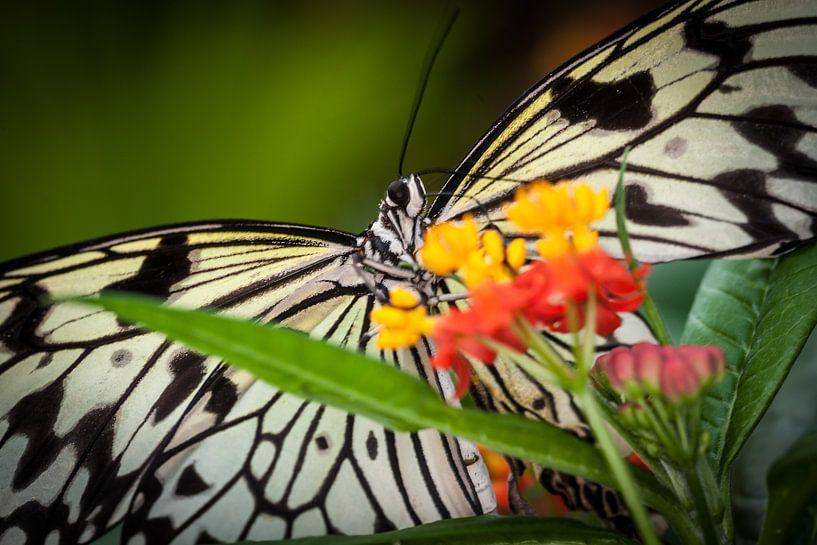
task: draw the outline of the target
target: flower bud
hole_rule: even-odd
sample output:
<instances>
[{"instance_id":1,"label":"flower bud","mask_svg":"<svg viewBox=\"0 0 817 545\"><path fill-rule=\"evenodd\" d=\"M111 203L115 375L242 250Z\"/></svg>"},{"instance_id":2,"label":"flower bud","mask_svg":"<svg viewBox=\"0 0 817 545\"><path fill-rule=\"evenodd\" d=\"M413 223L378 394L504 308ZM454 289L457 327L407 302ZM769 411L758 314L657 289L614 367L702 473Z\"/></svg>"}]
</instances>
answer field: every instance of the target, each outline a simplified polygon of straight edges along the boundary
<instances>
[{"instance_id":1,"label":"flower bud","mask_svg":"<svg viewBox=\"0 0 817 545\"><path fill-rule=\"evenodd\" d=\"M636 369L636 374L640 383L644 385L649 393L653 394L658 392L660 385L661 361L662 352L661 347L651 343L642 342L634 345L631 349L634 357Z\"/></svg>"},{"instance_id":2,"label":"flower bud","mask_svg":"<svg viewBox=\"0 0 817 545\"><path fill-rule=\"evenodd\" d=\"M606 376L611 387L628 399L635 400L641 399L645 395L661 395L674 402L696 397L702 389L720 379L725 371L726 364L722 350L714 346L660 346L650 343L642 342L629 347L618 347L597 359L595 374Z\"/></svg>"},{"instance_id":3,"label":"flower bud","mask_svg":"<svg viewBox=\"0 0 817 545\"><path fill-rule=\"evenodd\" d=\"M672 401L678 401L684 397L693 397L697 392L700 383L694 369L676 351L665 355L661 370L660 383L661 391L665 397Z\"/></svg>"}]
</instances>

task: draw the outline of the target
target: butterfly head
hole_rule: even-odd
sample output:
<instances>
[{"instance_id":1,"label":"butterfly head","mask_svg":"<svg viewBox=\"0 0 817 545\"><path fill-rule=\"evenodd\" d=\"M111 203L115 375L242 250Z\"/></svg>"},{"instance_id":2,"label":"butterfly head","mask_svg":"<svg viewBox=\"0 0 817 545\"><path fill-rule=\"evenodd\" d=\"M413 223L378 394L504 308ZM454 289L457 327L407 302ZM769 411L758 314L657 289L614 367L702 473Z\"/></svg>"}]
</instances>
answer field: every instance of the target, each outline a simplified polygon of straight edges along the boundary
<instances>
[{"instance_id":1,"label":"butterfly head","mask_svg":"<svg viewBox=\"0 0 817 545\"><path fill-rule=\"evenodd\" d=\"M424 210L426 203L426 192L420 177L414 174L401 177L391 183L387 190L386 195L381 207L381 212L384 207L393 212L407 216L409 218L417 218Z\"/></svg>"}]
</instances>

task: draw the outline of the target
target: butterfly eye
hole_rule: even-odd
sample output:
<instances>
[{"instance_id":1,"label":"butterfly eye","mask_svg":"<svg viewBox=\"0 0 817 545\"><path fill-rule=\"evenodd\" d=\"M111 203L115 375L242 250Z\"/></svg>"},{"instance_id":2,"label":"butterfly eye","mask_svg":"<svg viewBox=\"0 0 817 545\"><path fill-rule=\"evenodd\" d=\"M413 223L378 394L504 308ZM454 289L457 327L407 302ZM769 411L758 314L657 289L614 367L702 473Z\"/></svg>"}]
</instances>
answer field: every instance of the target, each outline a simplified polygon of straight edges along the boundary
<instances>
[{"instance_id":1,"label":"butterfly eye","mask_svg":"<svg viewBox=\"0 0 817 545\"><path fill-rule=\"evenodd\" d=\"M409 188L404 180L400 179L395 181L390 184L387 190L387 196L389 200L399 207L405 208L408 204L410 196Z\"/></svg>"}]
</instances>

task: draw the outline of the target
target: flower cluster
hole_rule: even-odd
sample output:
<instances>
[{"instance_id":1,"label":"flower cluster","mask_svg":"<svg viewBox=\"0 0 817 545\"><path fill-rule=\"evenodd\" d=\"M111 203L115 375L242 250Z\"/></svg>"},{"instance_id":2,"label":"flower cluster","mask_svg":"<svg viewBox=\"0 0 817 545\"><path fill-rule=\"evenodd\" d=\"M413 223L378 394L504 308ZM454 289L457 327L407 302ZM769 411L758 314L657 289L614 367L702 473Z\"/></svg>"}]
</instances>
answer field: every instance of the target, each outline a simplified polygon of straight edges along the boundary
<instances>
[{"instance_id":1,"label":"flower cluster","mask_svg":"<svg viewBox=\"0 0 817 545\"><path fill-rule=\"evenodd\" d=\"M660 346L650 343L642 342L629 347L619 347L599 357L594 370L597 376L607 378L611 387L627 399L637 401L648 395L661 395L671 401L676 402L695 399L701 390L718 381L723 375L726 366L723 351L717 346Z\"/></svg>"},{"instance_id":2,"label":"flower cluster","mask_svg":"<svg viewBox=\"0 0 817 545\"><path fill-rule=\"evenodd\" d=\"M419 253L423 265L430 271L439 276L457 274L468 288L472 288L486 280L506 281L512 278L515 273L526 261L525 240L520 238L511 241L506 247L502 236L498 231L491 229L485 231L480 235L476 222L471 216L467 216L460 222L446 222L432 226L426 232L423 245Z\"/></svg>"},{"instance_id":3,"label":"flower cluster","mask_svg":"<svg viewBox=\"0 0 817 545\"><path fill-rule=\"evenodd\" d=\"M494 362L497 354L495 349L485 344L490 340L518 351L525 351L524 344L512 329L515 316L525 305L527 301L525 295L517 292L512 284L486 281L471 290L469 299L470 307L464 310L455 309L437 319L433 329L433 338L437 348L437 354L431 359L432 366L438 369L455 371L457 378L457 388L454 397L460 397L467 389L470 383L470 368L465 356L469 356L484 363L490 364Z\"/></svg>"},{"instance_id":4,"label":"flower cluster","mask_svg":"<svg viewBox=\"0 0 817 545\"><path fill-rule=\"evenodd\" d=\"M539 257L528 262L525 238L506 239L495 228L480 232L476 221L468 215L461 220L436 224L427 230L419 257L425 268L439 276L455 275L468 290L468 308L454 310L436 318L432 336L438 351L431 362L437 369L454 370L458 378L457 396L468 387L470 370L469 358L489 364L495 360L498 346L524 353L527 349L518 329L521 320L534 327L563 333L580 330L585 326L587 305L592 303L596 319L592 327L598 335L610 335L621 323L620 313L636 311L643 299L647 266L632 272L622 263L610 257L597 246L598 233L589 226L608 212L609 198L606 190L595 192L588 186L538 182L519 190L507 211L508 218L518 231L536 236L535 244ZM429 328L426 316L413 307L417 301L407 299L406 306L390 305L377 310L372 316L374 322L382 326L378 346L397 347L401 340L415 340Z\"/></svg>"},{"instance_id":5,"label":"flower cluster","mask_svg":"<svg viewBox=\"0 0 817 545\"><path fill-rule=\"evenodd\" d=\"M598 238L598 232L590 228L591 223L604 217L609 207L609 197L605 188L595 194L590 187L584 184L572 185L562 181L556 185L541 181L519 190L514 201L507 209L508 218L522 231L541 235L536 245L539 254L545 258L557 257L573 249L582 252L595 248Z\"/></svg>"},{"instance_id":6,"label":"flower cluster","mask_svg":"<svg viewBox=\"0 0 817 545\"><path fill-rule=\"evenodd\" d=\"M702 426L703 394L723 377L726 367L723 351L713 346L669 346L669 338L645 289L650 265L638 265L629 249L624 216L617 216L620 239L627 263L612 258L598 245L599 233L591 225L609 212L609 197L606 190L595 191L585 184L535 182L519 190L505 212L510 229L524 236L508 239L496 228L481 229L472 216L429 227L417 258L428 271L462 286L465 291L438 297L446 311L430 318L417 295L397 287L390 292L390 301L371 312L371 320L379 327L377 346L388 350L412 345L429 334L436 349L431 361L433 368L456 373L456 399L467 391L474 368L495 363L500 355L504 365L515 366L539 384L551 383L569 391L591 430L617 483L643 541L657 545L647 514L631 482L627 487L629 470L608 431L605 419L613 421L632 449L631 463L654 469L657 480L670 474L688 483L679 488L680 495L697 494L696 509L702 521L708 512L706 497L693 491L707 475L700 464L710 440ZM598 335L611 336L622 323L622 314L636 311L645 302L644 315L664 346L648 343L616 348L594 361ZM567 361L546 331L571 334L566 339L572 361ZM494 484L507 503L507 469Z\"/></svg>"},{"instance_id":7,"label":"flower cluster","mask_svg":"<svg viewBox=\"0 0 817 545\"><path fill-rule=\"evenodd\" d=\"M613 402L619 404L619 417L641 440L648 453L681 464L695 463L708 443L708 434L699 430L703 393L721 380L725 373L726 363L723 351L716 346L661 346L644 342L628 347L618 347L598 358L593 372L598 382L609 385Z\"/></svg>"}]
</instances>

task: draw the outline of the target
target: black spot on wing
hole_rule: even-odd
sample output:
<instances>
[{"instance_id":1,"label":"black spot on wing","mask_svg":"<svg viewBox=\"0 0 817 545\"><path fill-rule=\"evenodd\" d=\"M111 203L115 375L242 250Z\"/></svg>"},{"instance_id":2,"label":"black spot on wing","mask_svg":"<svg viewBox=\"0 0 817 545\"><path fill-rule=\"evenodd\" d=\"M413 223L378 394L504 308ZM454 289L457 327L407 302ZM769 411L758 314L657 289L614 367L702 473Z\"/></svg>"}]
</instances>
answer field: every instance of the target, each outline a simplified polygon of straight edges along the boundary
<instances>
[{"instance_id":1,"label":"black spot on wing","mask_svg":"<svg viewBox=\"0 0 817 545\"><path fill-rule=\"evenodd\" d=\"M766 186L766 174L761 171L749 169L741 169L723 173L716 176L713 181L716 186L731 189L722 191L725 198L746 215L746 222L739 225L748 235L757 240L795 239L799 237L777 219L772 208L772 203L767 199L768 193Z\"/></svg>"},{"instance_id":2,"label":"black spot on wing","mask_svg":"<svg viewBox=\"0 0 817 545\"><path fill-rule=\"evenodd\" d=\"M747 35L740 34L721 21L713 22L705 22L704 18L708 16L704 11L693 16L684 24L684 35L687 47L694 50L717 56L719 60L718 71L722 73L737 65L741 64L752 47Z\"/></svg>"},{"instance_id":3,"label":"black spot on wing","mask_svg":"<svg viewBox=\"0 0 817 545\"><path fill-rule=\"evenodd\" d=\"M136 275L107 286L105 290L111 290L135 292L162 298L167 298L173 285L190 275L191 265L188 255L187 235L180 233L164 236L157 248L147 255Z\"/></svg>"},{"instance_id":4,"label":"black spot on wing","mask_svg":"<svg viewBox=\"0 0 817 545\"><path fill-rule=\"evenodd\" d=\"M741 91L743 87L724 83L718 87L718 91L724 94L729 94L733 92Z\"/></svg>"},{"instance_id":5,"label":"black spot on wing","mask_svg":"<svg viewBox=\"0 0 817 545\"><path fill-rule=\"evenodd\" d=\"M193 496L201 493L209 489L210 485L205 482L200 475L192 463L183 469L176 486L175 494L181 496Z\"/></svg>"},{"instance_id":6,"label":"black spot on wing","mask_svg":"<svg viewBox=\"0 0 817 545\"><path fill-rule=\"evenodd\" d=\"M689 222L679 210L667 206L649 203L649 195L644 187L638 184L631 183L625 187L625 194L626 214L628 219L636 224L665 227L684 226L689 225Z\"/></svg>"},{"instance_id":7,"label":"black spot on wing","mask_svg":"<svg viewBox=\"0 0 817 545\"><path fill-rule=\"evenodd\" d=\"M374 432L370 430L366 440L366 448L368 456L371 460L376 460L378 453L378 442Z\"/></svg>"},{"instance_id":8,"label":"black spot on wing","mask_svg":"<svg viewBox=\"0 0 817 545\"><path fill-rule=\"evenodd\" d=\"M63 382L53 382L45 388L27 395L17 402L7 415L8 427L5 434L0 440L0 448L14 435L23 435L27 440L25 449L12 478L12 490L20 490L32 484L56 459L62 447L62 440L53 432L64 397Z\"/></svg>"},{"instance_id":9,"label":"black spot on wing","mask_svg":"<svg viewBox=\"0 0 817 545\"><path fill-rule=\"evenodd\" d=\"M111 364L115 367L122 367L128 364L132 359L132 354L130 350L124 349L117 349L111 356L110 360Z\"/></svg>"},{"instance_id":10,"label":"black spot on wing","mask_svg":"<svg viewBox=\"0 0 817 545\"><path fill-rule=\"evenodd\" d=\"M810 179L817 179L817 162L796 148L805 133L793 111L786 105L770 105L752 109L744 114L745 121L732 123L736 130L749 141L775 156L778 165L774 173L781 176ZM766 119L770 123L763 123Z\"/></svg>"},{"instance_id":11,"label":"black spot on wing","mask_svg":"<svg viewBox=\"0 0 817 545\"><path fill-rule=\"evenodd\" d=\"M7 350L16 353L20 359L37 347L39 338L36 331L46 314L48 307L43 304L42 299L48 295L45 290L35 285L30 285L25 288L25 292L17 301L8 317L0 325L0 340Z\"/></svg>"},{"instance_id":12,"label":"black spot on wing","mask_svg":"<svg viewBox=\"0 0 817 545\"><path fill-rule=\"evenodd\" d=\"M221 373L213 382L205 409L209 413L216 415L215 424L221 423L236 403L238 399L238 394L235 383Z\"/></svg>"},{"instance_id":13,"label":"black spot on wing","mask_svg":"<svg viewBox=\"0 0 817 545\"><path fill-rule=\"evenodd\" d=\"M575 81L566 78L554 84L554 95L560 97L554 105L560 112L562 117L573 123L589 120L595 120L595 128L614 131L634 130L645 127L652 119L651 103L657 89L649 72L643 71L617 81L600 83L590 80L582 81L576 89L568 89Z\"/></svg>"},{"instance_id":14,"label":"black spot on wing","mask_svg":"<svg viewBox=\"0 0 817 545\"><path fill-rule=\"evenodd\" d=\"M799 62L789 66L788 69L792 74L811 87L817 89L817 63L813 62Z\"/></svg>"},{"instance_id":15,"label":"black spot on wing","mask_svg":"<svg viewBox=\"0 0 817 545\"><path fill-rule=\"evenodd\" d=\"M163 390L161 395L155 404L155 422L160 422L166 418L184 402L200 385L206 374L204 363L206 357L186 350L178 353L171 360L169 369L173 376L171 383Z\"/></svg>"},{"instance_id":16,"label":"black spot on wing","mask_svg":"<svg viewBox=\"0 0 817 545\"><path fill-rule=\"evenodd\" d=\"M327 438L323 435L320 435L315 438L315 443L318 449L324 451L322 450L327 450L329 447L329 443Z\"/></svg>"}]
</instances>

